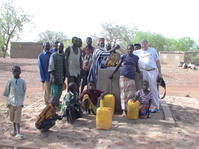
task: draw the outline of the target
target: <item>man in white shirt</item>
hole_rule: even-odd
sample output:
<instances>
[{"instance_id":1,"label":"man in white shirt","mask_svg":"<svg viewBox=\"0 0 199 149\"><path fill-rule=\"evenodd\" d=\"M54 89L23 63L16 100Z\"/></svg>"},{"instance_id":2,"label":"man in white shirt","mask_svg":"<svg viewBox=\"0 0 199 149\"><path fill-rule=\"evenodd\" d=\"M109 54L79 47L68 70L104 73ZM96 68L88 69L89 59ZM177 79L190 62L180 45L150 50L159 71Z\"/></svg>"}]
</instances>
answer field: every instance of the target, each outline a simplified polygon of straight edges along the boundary
<instances>
[{"instance_id":1,"label":"man in white shirt","mask_svg":"<svg viewBox=\"0 0 199 149\"><path fill-rule=\"evenodd\" d=\"M159 57L156 50L153 48L148 47L148 41L146 40L141 40L140 45L141 43L141 49L139 50L134 51L134 54L138 56L139 58L139 67L142 72L143 76L143 80L147 80L149 82L149 86L151 93L152 91L153 98L151 108L150 106L151 112L154 112L159 111L160 105L160 101L159 94L157 86L157 81L158 77L162 77L160 61L159 62Z\"/></svg>"}]
</instances>

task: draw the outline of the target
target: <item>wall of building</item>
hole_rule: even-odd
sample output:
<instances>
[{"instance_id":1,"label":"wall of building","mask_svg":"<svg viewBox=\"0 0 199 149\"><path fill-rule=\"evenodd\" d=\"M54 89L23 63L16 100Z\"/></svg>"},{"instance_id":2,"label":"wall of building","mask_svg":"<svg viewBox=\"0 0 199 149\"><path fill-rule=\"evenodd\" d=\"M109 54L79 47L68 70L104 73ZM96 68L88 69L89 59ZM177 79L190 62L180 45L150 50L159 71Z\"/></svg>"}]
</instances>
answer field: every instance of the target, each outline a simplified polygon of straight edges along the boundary
<instances>
[{"instance_id":1,"label":"wall of building","mask_svg":"<svg viewBox=\"0 0 199 149\"><path fill-rule=\"evenodd\" d=\"M11 42L10 57L13 58L37 58L39 54L42 50L42 43L28 42Z\"/></svg>"}]
</instances>

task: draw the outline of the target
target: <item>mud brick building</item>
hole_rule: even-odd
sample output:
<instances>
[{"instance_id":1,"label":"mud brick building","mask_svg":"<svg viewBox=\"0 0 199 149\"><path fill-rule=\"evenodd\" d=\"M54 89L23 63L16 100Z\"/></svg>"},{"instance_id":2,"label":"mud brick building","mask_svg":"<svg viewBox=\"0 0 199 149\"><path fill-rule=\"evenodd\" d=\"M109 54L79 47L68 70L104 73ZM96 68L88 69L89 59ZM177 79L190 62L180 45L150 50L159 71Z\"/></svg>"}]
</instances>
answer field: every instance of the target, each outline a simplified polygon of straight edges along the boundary
<instances>
[{"instance_id":1,"label":"mud brick building","mask_svg":"<svg viewBox=\"0 0 199 149\"><path fill-rule=\"evenodd\" d=\"M179 51L161 51L163 52L159 52L160 56L160 59L161 63L166 64L173 64L177 65L181 62L188 63L194 63L192 57L197 56L195 55L199 54L199 51L189 51L185 52Z\"/></svg>"},{"instance_id":2,"label":"mud brick building","mask_svg":"<svg viewBox=\"0 0 199 149\"><path fill-rule=\"evenodd\" d=\"M42 50L42 43L30 42L11 42L10 55L11 58L37 58L39 54Z\"/></svg>"}]
</instances>

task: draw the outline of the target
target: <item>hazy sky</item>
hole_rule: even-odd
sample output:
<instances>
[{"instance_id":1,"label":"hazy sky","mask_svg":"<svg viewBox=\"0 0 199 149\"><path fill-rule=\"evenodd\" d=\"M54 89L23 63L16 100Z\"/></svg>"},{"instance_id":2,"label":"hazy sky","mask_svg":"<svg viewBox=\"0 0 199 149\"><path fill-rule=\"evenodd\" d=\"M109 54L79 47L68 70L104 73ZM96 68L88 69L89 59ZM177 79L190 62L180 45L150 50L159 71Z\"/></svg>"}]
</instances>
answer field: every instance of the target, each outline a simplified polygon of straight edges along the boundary
<instances>
[{"instance_id":1,"label":"hazy sky","mask_svg":"<svg viewBox=\"0 0 199 149\"><path fill-rule=\"evenodd\" d=\"M63 31L69 38L75 35L84 38L93 34L98 34L101 30L101 24L108 22L125 25L129 27L136 26L139 30L160 33L168 37L172 37L177 38L185 36L189 36L195 39L199 38L199 22L198 18L199 10L198 6L199 2L198 0L15 0L16 5L20 7L33 16L31 25L26 25L22 37L22 41L33 41L37 40L38 33L48 30L59 31Z\"/></svg>"}]
</instances>

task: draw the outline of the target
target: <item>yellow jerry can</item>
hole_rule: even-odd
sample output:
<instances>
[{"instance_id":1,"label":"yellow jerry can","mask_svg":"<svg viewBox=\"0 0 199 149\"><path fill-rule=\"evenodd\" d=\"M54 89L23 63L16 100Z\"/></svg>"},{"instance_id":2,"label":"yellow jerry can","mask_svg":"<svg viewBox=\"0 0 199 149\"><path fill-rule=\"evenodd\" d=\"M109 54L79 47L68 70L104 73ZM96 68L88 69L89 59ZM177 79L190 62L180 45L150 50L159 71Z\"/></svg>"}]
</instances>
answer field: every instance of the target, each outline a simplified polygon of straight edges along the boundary
<instances>
[{"instance_id":1,"label":"yellow jerry can","mask_svg":"<svg viewBox=\"0 0 199 149\"><path fill-rule=\"evenodd\" d=\"M114 114L115 108L115 96L111 94L106 94L108 95L105 95L103 99L100 100L100 107L108 107L112 108L112 114Z\"/></svg>"},{"instance_id":2,"label":"yellow jerry can","mask_svg":"<svg viewBox=\"0 0 199 149\"><path fill-rule=\"evenodd\" d=\"M110 129L112 124L112 109L108 107L100 107L97 109L96 116L96 128L99 129Z\"/></svg>"},{"instance_id":3,"label":"yellow jerry can","mask_svg":"<svg viewBox=\"0 0 199 149\"><path fill-rule=\"evenodd\" d=\"M127 118L130 119L138 119L139 115L139 104L140 104L138 100L136 101L132 100L128 100L127 111Z\"/></svg>"}]
</instances>

